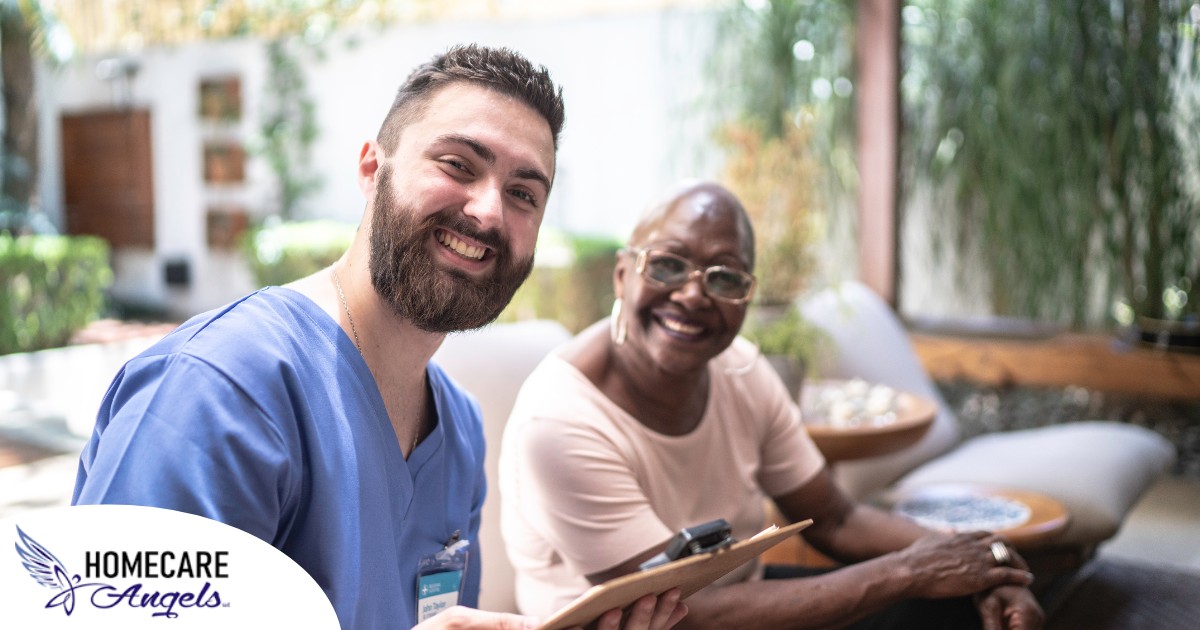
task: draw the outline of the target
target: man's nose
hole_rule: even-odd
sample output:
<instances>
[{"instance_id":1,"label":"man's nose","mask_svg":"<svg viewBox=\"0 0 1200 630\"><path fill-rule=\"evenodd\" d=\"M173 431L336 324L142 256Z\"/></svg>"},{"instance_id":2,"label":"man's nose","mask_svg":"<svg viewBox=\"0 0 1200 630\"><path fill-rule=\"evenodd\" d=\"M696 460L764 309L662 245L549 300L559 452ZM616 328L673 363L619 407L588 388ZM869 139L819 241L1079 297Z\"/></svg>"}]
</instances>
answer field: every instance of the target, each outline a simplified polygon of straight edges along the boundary
<instances>
[{"instance_id":1,"label":"man's nose","mask_svg":"<svg viewBox=\"0 0 1200 630\"><path fill-rule=\"evenodd\" d=\"M473 191L470 199L464 208L464 213L477 221L481 229L485 230L500 227L502 223L504 204L504 194L501 186L481 182Z\"/></svg>"}]
</instances>

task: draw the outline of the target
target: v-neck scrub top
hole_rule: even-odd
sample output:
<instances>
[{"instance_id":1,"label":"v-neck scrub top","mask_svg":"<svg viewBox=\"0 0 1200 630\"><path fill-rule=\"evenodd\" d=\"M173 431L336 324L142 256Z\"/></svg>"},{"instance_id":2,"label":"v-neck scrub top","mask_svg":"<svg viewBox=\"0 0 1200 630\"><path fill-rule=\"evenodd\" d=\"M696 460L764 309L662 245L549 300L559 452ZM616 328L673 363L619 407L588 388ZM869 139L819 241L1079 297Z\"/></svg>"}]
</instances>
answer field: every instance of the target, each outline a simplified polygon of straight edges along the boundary
<instances>
[{"instance_id":1,"label":"v-neck scrub top","mask_svg":"<svg viewBox=\"0 0 1200 630\"><path fill-rule=\"evenodd\" d=\"M414 626L418 559L438 551L456 534L472 542L460 603L477 606L479 585L478 527L485 495L483 430L478 403L432 362L426 370L438 417L434 430L405 461L373 377L354 344L334 320L308 298L292 290L275 287L258 291L218 310L196 316L124 366L105 395L92 436L82 452L73 504L145 504L210 517L245 531L282 550L308 572L328 595L344 629L393 628Z\"/></svg>"}]
</instances>

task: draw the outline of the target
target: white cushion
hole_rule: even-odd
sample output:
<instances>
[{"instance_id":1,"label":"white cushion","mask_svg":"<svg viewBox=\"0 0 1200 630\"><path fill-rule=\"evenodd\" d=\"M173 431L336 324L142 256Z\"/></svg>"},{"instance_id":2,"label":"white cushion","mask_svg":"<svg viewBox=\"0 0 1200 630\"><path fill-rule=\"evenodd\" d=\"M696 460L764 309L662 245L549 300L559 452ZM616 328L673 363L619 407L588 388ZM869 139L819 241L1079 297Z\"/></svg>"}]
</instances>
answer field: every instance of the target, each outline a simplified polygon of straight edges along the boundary
<instances>
[{"instance_id":1,"label":"white cushion","mask_svg":"<svg viewBox=\"0 0 1200 630\"><path fill-rule=\"evenodd\" d=\"M482 568L480 609L505 612L516 612L513 569L505 550L499 527L500 498L495 481L498 477L498 453L503 431L519 388L536 365L553 349L571 337L567 329L555 321L540 320L515 323L496 323L479 330L449 335L433 358L450 376L478 399L483 416L485 436L488 445L485 466L489 489L482 513L479 547L482 551Z\"/></svg>"},{"instance_id":2,"label":"white cushion","mask_svg":"<svg viewBox=\"0 0 1200 630\"><path fill-rule=\"evenodd\" d=\"M1152 430L1119 422L1089 421L984 435L968 440L948 454L934 459L912 471L895 485L897 491L904 492L939 483L975 483L1000 486L1043 493L1064 504L1072 517L1068 528L1054 543L1093 545L1115 535L1129 510L1149 485L1174 461L1175 451L1170 442Z\"/></svg>"},{"instance_id":3,"label":"white cushion","mask_svg":"<svg viewBox=\"0 0 1200 630\"><path fill-rule=\"evenodd\" d=\"M833 289L824 290L800 302L799 307L805 318L828 334L832 351L809 370L808 375L819 378L860 378L873 383L880 383L934 400L940 411L930 429L921 440L906 449L881 457L838 462L834 471L837 483L854 498L863 498L887 486L918 465L950 449L958 442L958 422L920 362L902 325L889 306L866 286L856 282L846 282Z\"/></svg>"},{"instance_id":4,"label":"white cushion","mask_svg":"<svg viewBox=\"0 0 1200 630\"><path fill-rule=\"evenodd\" d=\"M958 422L920 363L906 331L892 309L864 284L849 282L804 299L799 305L804 315L828 334L834 348L831 356L817 366L817 376L858 377L922 395L937 401L940 411L931 430L919 443L891 455L835 463L835 480L849 495L861 499L872 497L885 502L895 492L882 492L894 483L897 491L938 483L980 483L1040 492L1061 501L1072 514L1072 521L1058 542L1094 545L1114 535L1134 502L1173 461L1175 453L1171 443L1150 429L1116 422L1089 422L1053 425L1035 429L987 434L958 444Z\"/></svg>"}]
</instances>

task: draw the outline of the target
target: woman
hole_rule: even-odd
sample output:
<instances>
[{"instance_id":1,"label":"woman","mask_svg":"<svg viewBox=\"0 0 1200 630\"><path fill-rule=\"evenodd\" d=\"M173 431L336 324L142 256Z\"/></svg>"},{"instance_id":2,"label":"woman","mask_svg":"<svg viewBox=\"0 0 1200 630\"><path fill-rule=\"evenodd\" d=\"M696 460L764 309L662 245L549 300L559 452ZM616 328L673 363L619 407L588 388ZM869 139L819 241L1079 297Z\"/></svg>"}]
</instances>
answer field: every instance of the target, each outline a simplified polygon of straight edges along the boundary
<instances>
[{"instance_id":1,"label":"woman","mask_svg":"<svg viewBox=\"0 0 1200 630\"><path fill-rule=\"evenodd\" d=\"M720 517L730 521L739 540L764 527L763 500L769 496L789 520L814 519L804 535L811 544L847 565L822 574L761 580L758 566L747 565L687 600L690 613L679 627L768 628L898 624L902 627L1039 627L1044 615L1027 587L1033 578L1022 560L1007 548L999 537L982 532L952 535L927 531L910 520L850 500L834 484L823 459L799 423L799 413L772 370L747 341L737 337L753 290L754 242L752 228L737 198L716 184L691 184L643 216L617 261L613 276L617 299L611 319L588 328L540 365L522 388L505 433L501 456L502 525L510 557L517 570L518 603L526 614L547 614L593 585L633 571L660 551L676 530Z\"/></svg>"}]
</instances>

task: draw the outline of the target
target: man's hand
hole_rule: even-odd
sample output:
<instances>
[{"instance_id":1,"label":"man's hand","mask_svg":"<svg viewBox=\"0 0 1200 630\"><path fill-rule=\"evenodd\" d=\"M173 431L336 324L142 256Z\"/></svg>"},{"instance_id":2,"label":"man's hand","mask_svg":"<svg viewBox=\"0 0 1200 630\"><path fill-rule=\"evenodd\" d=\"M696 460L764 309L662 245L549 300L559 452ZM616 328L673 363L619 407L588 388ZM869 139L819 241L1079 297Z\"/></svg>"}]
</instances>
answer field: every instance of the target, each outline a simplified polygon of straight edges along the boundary
<instances>
[{"instance_id":1,"label":"man's hand","mask_svg":"<svg viewBox=\"0 0 1200 630\"><path fill-rule=\"evenodd\" d=\"M679 589L672 589L659 597L648 595L641 598L628 609L628 617L622 625L623 610L617 609L608 611L594 625L595 630L669 630L687 614L687 606L679 601ZM461 606L455 606L414 627L414 630L533 630L540 625L538 619L514 614L482 611Z\"/></svg>"},{"instance_id":2,"label":"man's hand","mask_svg":"<svg viewBox=\"0 0 1200 630\"><path fill-rule=\"evenodd\" d=\"M462 606L454 606L415 626L413 630L534 630L539 624L536 618L506 613L483 611Z\"/></svg>"},{"instance_id":3,"label":"man's hand","mask_svg":"<svg viewBox=\"0 0 1200 630\"><path fill-rule=\"evenodd\" d=\"M454 606L415 626L413 630L533 630L539 626L538 619L514 614L483 611L462 606Z\"/></svg>"}]
</instances>

